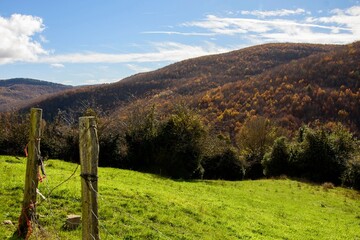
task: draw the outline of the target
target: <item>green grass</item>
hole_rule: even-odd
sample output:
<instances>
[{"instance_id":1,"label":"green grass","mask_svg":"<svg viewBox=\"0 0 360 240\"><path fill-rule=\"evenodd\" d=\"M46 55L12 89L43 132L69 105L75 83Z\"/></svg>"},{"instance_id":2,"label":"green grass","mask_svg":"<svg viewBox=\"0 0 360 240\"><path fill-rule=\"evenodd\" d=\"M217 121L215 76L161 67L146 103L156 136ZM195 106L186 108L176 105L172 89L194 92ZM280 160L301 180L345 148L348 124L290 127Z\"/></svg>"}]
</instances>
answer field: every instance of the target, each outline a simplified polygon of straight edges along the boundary
<instances>
[{"instance_id":1,"label":"green grass","mask_svg":"<svg viewBox=\"0 0 360 240\"><path fill-rule=\"evenodd\" d=\"M176 181L138 172L108 168L99 168L99 204L100 234L102 239L360 239L360 193L343 188L325 189L321 186L313 185L290 180L265 180L232 182L228 181ZM80 167L74 177L53 191L50 197L37 208L40 224L44 230L33 231L32 239L81 239L81 229L70 231L61 230L68 214L81 214L81 204ZM16 224L21 210L24 182L26 160L7 156L0 156L0 239L8 239L17 227L2 224L4 220L11 220ZM70 176L77 165L56 160L46 161L47 179L39 185L39 191L48 196L51 189Z\"/></svg>"}]
</instances>

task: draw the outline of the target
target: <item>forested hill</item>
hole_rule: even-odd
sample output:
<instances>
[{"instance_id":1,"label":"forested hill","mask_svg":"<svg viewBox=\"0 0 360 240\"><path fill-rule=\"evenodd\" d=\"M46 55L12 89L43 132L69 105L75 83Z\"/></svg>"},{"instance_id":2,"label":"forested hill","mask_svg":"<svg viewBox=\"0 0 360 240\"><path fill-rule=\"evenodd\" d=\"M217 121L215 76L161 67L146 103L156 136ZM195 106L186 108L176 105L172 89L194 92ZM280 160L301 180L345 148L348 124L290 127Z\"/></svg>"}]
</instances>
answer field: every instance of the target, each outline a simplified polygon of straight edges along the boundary
<instances>
[{"instance_id":1,"label":"forested hill","mask_svg":"<svg viewBox=\"0 0 360 240\"><path fill-rule=\"evenodd\" d=\"M4 80L0 80L0 111L12 110L25 103L28 103L28 101L44 95L55 93L67 89L71 88L71 86L53 83L45 81L38 80L25 78L14 78L12 79Z\"/></svg>"},{"instance_id":2,"label":"forested hill","mask_svg":"<svg viewBox=\"0 0 360 240\"><path fill-rule=\"evenodd\" d=\"M138 103L155 103L162 110L171 102L185 101L194 107L198 108L206 121L215 125L222 130L231 131L236 129L238 124L251 115L257 114L271 117L291 127L295 127L304 122L317 119L326 120L339 120L359 128L359 92L360 70L359 62L360 48L358 42L350 45L281 44L268 44L251 47L227 53L196 58L176 63L155 71L135 75L112 84L81 88L58 94L32 105L44 108L45 117L49 118L53 117L58 109L80 114L85 108L89 107L101 112L121 112L126 115L125 109L131 109L134 102Z\"/></svg>"},{"instance_id":3,"label":"forested hill","mask_svg":"<svg viewBox=\"0 0 360 240\"><path fill-rule=\"evenodd\" d=\"M205 116L213 116L212 120L219 127L225 127L236 128L239 122L249 116L256 114L275 119L283 125L293 128L299 127L301 123L306 123L317 120L324 121L339 121L349 126L359 134L360 126L360 41L322 54L315 54L305 58L283 64L256 76L252 76L247 80L226 84L218 88L210 90L200 96L201 98L197 102Z\"/></svg>"}]
</instances>

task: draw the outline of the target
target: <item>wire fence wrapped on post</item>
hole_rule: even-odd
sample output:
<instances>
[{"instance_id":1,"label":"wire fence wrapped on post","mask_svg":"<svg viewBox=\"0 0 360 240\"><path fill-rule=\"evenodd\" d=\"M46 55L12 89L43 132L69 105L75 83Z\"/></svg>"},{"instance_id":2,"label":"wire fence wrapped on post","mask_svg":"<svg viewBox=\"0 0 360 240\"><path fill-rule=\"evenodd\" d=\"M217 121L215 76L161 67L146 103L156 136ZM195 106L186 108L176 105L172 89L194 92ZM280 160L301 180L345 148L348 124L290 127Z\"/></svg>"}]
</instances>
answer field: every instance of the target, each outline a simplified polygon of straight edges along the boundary
<instances>
[{"instance_id":1,"label":"wire fence wrapped on post","mask_svg":"<svg viewBox=\"0 0 360 240\"><path fill-rule=\"evenodd\" d=\"M20 238L25 239L29 239L32 232L32 227L36 219L36 208L37 190L39 179L39 167L42 162L40 151L41 128L42 114L42 109L36 108L32 108L30 118L30 127L28 149L27 164L26 169L25 184L24 197L22 206L22 210L19 219L19 223L16 234Z\"/></svg>"},{"instance_id":2,"label":"wire fence wrapped on post","mask_svg":"<svg viewBox=\"0 0 360 240\"><path fill-rule=\"evenodd\" d=\"M82 240L95 239L100 239L99 235L98 218L98 198L97 194L98 188L98 168L99 146L97 131L96 121L95 117L81 117L79 120L79 147L80 153L81 175L82 197Z\"/></svg>"}]
</instances>

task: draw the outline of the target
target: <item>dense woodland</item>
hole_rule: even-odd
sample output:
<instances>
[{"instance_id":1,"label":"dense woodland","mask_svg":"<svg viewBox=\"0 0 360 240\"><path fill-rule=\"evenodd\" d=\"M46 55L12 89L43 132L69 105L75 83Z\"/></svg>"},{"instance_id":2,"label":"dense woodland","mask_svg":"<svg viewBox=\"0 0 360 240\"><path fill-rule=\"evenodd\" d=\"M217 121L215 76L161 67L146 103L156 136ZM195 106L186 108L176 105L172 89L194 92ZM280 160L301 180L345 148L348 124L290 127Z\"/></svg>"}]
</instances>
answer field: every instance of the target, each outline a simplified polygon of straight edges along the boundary
<instances>
[{"instance_id":1,"label":"dense woodland","mask_svg":"<svg viewBox=\"0 0 360 240\"><path fill-rule=\"evenodd\" d=\"M252 115L260 115L275 120L283 126L292 130L299 128L302 124L318 119L322 121L339 121L350 127L354 133L358 134L360 124L359 120L360 86L360 68L359 63L360 42L347 45L282 44L265 44L223 54L202 57L183 61L152 72L138 74L115 83L72 89L32 103L23 109L27 112L30 106L37 106L44 109L44 117L48 120L53 120L60 110L78 118L88 107L93 109L105 116L114 116L121 115L125 117L140 103L144 104L150 102L158 106L159 111L167 112L174 103L188 102L191 107L199 110L204 122L221 131L229 133L233 136L245 119Z\"/></svg>"},{"instance_id":2,"label":"dense woodland","mask_svg":"<svg viewBox=\"0 0 360 240\"><path fill-rule=\"evenodd\" d=\"M242 125L235 137L235 141L231 141L230 136L220 133L216 133L204 125L199 114L183 105L175 105L169 115L160 115L155 106L140 108L130 114L127 119L99 118L94 110L89 109L83 114L97 117L100 149L100 158L99 165L129 169L158 174L162 176L178 179L224 179L229 180L258 179L266 177L281 177L285 176L319 183L330 182L334 184L360 189L360 155L359 142L345 126L338 122L323 123L316 121L309 125L304 125L296 131L291 133L267 118L255 115L248 118ZM46 158L57 158L73 162L79 162L78 136L78 128L76 123L71 123L65 115L60 113L53 122L43 121L42 126L41 153ZM24 148L28 141L27 136L29 125L27 117L8 113L1 116L0 154L23 155Z\"/></svg>"},{"instance_id":3,"label":"dense woodland","mask_svg":"<svg viewBox=\"0 0 360 240\"><path fill-rule=\"evenodd\" d=\"M43 135L41 143L42 154L50 158L57 158L78 162L77 118L82 115L91 115L97 117L100 146L100 165L124 168L154 173L174 178L192 179L196 178L238 180L285 176L321 183L330 182L360 189L360 158L359 147L360 111L360 42L347 45L279 44L266 44L228 53L186 60L149 73L138 74L115 83L67 90L43 99L36 99L30 105L21 108L20 112L9 112L1 114L0 154L22 155L27 141L27 114L29 107L37 106L44 110Z\"/></svg>"}]
</instances>

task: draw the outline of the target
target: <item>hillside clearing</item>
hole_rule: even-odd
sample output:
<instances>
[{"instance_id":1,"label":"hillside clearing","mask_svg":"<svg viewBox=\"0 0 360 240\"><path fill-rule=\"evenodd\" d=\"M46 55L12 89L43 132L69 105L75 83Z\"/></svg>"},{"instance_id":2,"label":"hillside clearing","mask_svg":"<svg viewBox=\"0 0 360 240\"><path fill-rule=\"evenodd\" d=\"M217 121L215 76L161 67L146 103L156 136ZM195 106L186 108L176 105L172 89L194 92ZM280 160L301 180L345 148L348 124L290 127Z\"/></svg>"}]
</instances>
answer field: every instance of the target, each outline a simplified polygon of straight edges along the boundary
<instances>
[{"instance_id":1,"label":"hillside clearing","mask_svg":"<svg viewBox=\"0 0 360 240\"><path fill-rule=\"evenodd\" d=\"M360 239L360 193L342 188L326 189L321 186L308 184L290 180L268 180L246 181L176 181L149 174L145 174L132 171L108 168L99 168L99 208L100 230L102 239ZM81 230L67 231L61 229L68 214L81 214L81 204L80 167L71 179L52 191L51 195L37 209L40 224L44 230L33 229L32 239L80 239ZM25 158L18 159L7 156L0 156L0 203L0 238L5 239L11 236L17 227L3 224L4 220L10 220L16 225L21 209L25 170ZM46 161L47 178L38 188L47 197L53 188L62 182L73 173L78 165L56 160Z\"/></svg>"}]
</instances>

